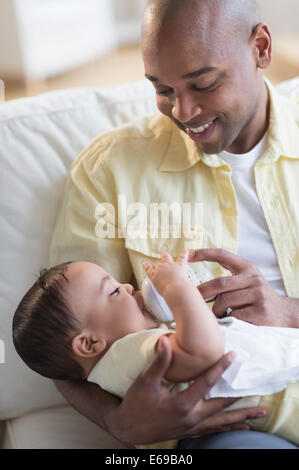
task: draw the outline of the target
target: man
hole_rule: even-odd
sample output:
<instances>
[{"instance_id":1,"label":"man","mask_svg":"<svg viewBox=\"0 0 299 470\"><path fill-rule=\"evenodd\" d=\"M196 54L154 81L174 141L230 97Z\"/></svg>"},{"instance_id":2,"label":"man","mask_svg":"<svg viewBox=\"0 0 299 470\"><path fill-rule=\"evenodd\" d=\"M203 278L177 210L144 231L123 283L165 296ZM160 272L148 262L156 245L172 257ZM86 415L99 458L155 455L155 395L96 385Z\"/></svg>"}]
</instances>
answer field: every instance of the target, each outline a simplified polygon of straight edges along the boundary
<instances>
[{"instance_id":1,"label":"man","mask_svg":"<svg viewBox=\"0 0 299 470\"><path fill-rule=\"evenodd\" d=\"M53 239L50 262L56 264L67 259L79 259L97 262L121 282L128 282L133 272L139 286L143 278L142 261L149 258L158 259L161 249L166 248L175 257L182 247L209 249L197 251L191 261L210 261L220 263L211 265L215 279L200 288L204 298L216 297L212 310L219 318L232 308L232 315L257 324L298 327L299 267L298 254L299 214L294 204L298 195L296 182L299 175L298 106L279 97L270 85L264 82L262 72L271 62L271 36L267 26L261 23L255 0L150 0L144 15L142 46L146 76L156 88L158 107L162 114L152 119L146 118L100 138L84 151L73 165ZM229 355L196 380L195 385L181 394L172 397L160 384L171 359L169 343L164 339L155 361L133 385L121 404L117 399L86 383L56 383L59 389L73 406L122 441L133 444L141 444L214 432L248 429L246 418L261 416L264 410L256 409L222 412L231 400L203 401L203 397L229 364ZM203 219L193 227L191 239L184 234L181 239L154 237L138 238L138 226L123 239L110 237L103 240L95 236L97 203L108 203L117 208L117 194L125 194L129 203L141 202L147 206L153 202L200 202L203 207ZM223 434L216 435L216 444L204 442L203 446L244 447L248 441L247 433L233 433L231 440L223 444ZM260 444L255 440L249 447L288 447L287 443L273 436L259 435ZM201 439L180 442L180 447L202 446ZM227 277L227 269L234 275ZM251 177L254 171L255 185Z\"/></svg>"}]
</instances>

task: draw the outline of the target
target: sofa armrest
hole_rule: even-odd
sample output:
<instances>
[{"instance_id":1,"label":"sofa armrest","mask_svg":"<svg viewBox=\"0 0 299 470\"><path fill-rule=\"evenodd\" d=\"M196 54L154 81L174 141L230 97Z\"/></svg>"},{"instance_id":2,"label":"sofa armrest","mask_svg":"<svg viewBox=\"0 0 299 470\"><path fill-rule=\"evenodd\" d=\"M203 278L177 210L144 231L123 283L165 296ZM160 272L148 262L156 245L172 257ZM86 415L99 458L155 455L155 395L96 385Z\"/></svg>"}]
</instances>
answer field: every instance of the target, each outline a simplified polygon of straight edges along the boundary
<instances>
[{"instance_id":1,"label":"sofa armrest","mask_svg":"<svg viewBox=\"0 0 299 470\"><path fill-rule=\"evenodd\" d=\"M5 421L0 421L0 449L2 449L3 442L5 429Z\"/></svg>"},{"instance_id":2,"label":"sofa armrest","mask_svg":"<svg viewBox=\"0 0 299 470\"><path fill-rule=\"evenodd\" d=\"M5 431L2 441L2 448L5 449L125 449L129 447L120 442L72 408L67 405L42 409L31 412L17 418L7 420L5 424Z\"/></svg>"}]
</instances>

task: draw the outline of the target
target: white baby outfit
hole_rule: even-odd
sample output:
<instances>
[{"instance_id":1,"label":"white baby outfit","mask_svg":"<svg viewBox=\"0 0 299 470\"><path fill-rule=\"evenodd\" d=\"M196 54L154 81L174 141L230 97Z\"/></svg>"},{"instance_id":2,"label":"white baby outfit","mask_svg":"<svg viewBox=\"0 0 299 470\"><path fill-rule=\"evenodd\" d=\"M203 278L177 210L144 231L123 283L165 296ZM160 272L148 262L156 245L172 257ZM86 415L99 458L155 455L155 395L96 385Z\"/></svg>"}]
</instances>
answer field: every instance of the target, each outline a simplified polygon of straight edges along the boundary
<instances>
[{"instance_id":1,"label":"white baby outfit","mask_svg":"<svg viewBox=\"0 0 299 470\"><path fill-rule=\"evenodd\" d=\"M273 394L286 388L289 383L299 382L299 329L262 326L257 326L231 317L227 317L218 321L224 338L225 352L232 351L237 352L237 357L230 367L226 370L216 385L211 389L205 398L222 397L241 397ZM115 342L98 362L88 377L88 381L96 383L109 392L120 397L125 395L129 387L150 362L153 357L157 340L163 335L175 331L162 324L158 329L144 330L126 336ZM167 383L168 388L176 392L185 388L190 384L179 384Z\"/></svg>"}]
</instances>

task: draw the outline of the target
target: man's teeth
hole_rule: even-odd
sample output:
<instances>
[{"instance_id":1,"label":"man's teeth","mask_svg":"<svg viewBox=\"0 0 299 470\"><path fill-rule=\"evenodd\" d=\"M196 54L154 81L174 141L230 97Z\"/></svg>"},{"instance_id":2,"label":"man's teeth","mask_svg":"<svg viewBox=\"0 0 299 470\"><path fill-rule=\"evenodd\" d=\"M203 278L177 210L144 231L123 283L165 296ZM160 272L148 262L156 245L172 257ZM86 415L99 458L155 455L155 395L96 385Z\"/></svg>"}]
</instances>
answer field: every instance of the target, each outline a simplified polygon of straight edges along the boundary
<instances>
[{"instance_id":1,"label":"man's teeth","mask_svg":"<svg viewBox=\"0 0 299 470\"><path fill-rule=\"evenodd\" d=\"M200 127L196 128L191 128L190 126L190 130L194 133L201 133L205 131L213 122L214 121L210 121L210 122Z\"/></svg>"}]
</instances>

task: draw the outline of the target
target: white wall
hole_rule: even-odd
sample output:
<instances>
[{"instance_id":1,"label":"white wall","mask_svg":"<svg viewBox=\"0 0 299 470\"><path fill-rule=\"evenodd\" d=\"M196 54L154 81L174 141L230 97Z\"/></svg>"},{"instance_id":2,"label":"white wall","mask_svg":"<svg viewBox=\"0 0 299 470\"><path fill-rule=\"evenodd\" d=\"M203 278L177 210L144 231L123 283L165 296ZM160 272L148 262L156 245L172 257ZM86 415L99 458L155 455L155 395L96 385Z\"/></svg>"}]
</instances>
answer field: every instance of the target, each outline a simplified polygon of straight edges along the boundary
<instances>
[{"instance_id":1,"label":"white wall","mask_svg":"<svg viewBox=\"0 0 299 470\"><path fill-rule=\"evenodd\" d=\"M269 24L273 32L290 33L295 33L299 34L299 0L259 0L260 8L265 22Z\"/></svg>"},{"instance_id":2,"label":"white wall","mask_svg":"<svg viewBox=\"0 0 299 470\"><path fill-rule=\"evenodd\" d=\"M23 78L24 72L21 45L19 39L17 23L14 10L14 4L12 0L0 0L0 77L10 76L14 77Z\"/></svg>"},{"instance_id":3,"label":"white wall","mask_svg":"<svg viewBox=\"0 0 299 470\"><path fill-rule=\"evenodd\" d=\"M118 42L121 45L133 43L137 43L140 41L141 25L141 21L145 5L147 0L112 0L113 4L114 15L116 22L116 30L117 34Z\"/></svg>"},{"instance_id":4,"label":"white wall","mask_svg":"<svg viewBox=\"0 0 299 470\"><path fill-rule=\"evenodd\" d=\"M19 78L36 79L47 78L88 62L114 50L118 46L111 0L0 0L0 77L19 79Z\"/></svg>"}]
</instances>

